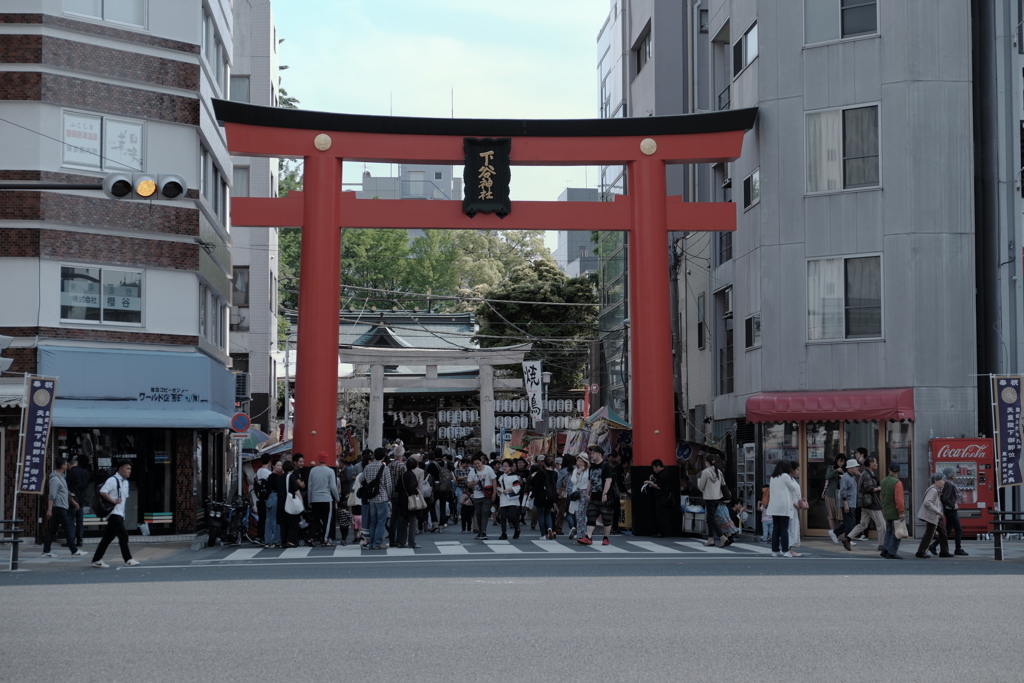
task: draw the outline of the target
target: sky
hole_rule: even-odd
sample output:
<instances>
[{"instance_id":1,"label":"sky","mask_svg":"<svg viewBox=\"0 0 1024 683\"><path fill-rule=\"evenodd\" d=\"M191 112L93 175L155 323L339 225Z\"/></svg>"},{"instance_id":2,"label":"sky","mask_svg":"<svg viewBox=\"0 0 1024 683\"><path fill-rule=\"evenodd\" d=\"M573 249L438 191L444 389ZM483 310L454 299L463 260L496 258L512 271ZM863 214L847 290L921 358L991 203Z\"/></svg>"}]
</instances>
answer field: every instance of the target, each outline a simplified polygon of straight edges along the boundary
<instances>
[{"instance_id":1,"label":"sky","mask_svg":"<svg viewBox=\"0 0 1024 683\"><path fill-rule=\"evenodd\" d=\"M298 0L272 0L278 34L280 63L290 68L281 74L288 95L298 98L302 109L355 114L471 118L596 118L598 109L596 36L609 12L609 0ZM597 172L595 167L514 168L511 186L512 200L555 200L566 187L597 187ZM343 182L359 182L364 165L345 164ZM386 165L369 167L373 175L391 175ZM553 233L547 233L546 242L553 250Z\"/></svg>"}]
</instances>

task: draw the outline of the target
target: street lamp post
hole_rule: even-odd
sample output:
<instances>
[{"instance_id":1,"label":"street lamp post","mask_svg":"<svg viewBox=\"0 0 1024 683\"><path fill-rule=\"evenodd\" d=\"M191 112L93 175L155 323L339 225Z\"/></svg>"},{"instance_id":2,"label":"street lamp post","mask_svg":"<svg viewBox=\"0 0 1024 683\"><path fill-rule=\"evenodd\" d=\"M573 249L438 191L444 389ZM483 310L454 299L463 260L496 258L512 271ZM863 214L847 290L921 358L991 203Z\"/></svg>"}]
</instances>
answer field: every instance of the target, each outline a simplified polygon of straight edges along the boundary
<instances>
[{"instance_id":1,"label":"street lamp post","mask_svg":"<svg viewBox=\"0 0 1024 683\"><path fill-rule=\"evenodd\" d=\"M285 372L284 405L284 431L282 437L282 442L288 440L291 430L290 390L290 344L294 335L289 335L284 339L285 347Z\"/></svg>"}]
</instances>

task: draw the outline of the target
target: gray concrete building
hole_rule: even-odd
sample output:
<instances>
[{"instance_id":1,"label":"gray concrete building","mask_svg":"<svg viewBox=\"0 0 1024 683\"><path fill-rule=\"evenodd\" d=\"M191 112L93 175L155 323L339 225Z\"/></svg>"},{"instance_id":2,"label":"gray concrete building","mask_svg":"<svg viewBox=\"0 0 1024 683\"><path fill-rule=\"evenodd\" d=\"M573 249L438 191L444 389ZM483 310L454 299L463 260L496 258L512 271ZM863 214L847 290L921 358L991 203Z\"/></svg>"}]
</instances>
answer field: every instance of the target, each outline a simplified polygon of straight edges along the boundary
<instances>
[{"instance_id":1,"label":"gray concrete building","mask_svg":"<svg viewBox=\"0 0 1024 683\"><path fill-rule=\"evenodd\" d=\"M800 461L804 494L813 504L804 522L809 533L823 533L828 528L820 498L825 468L832 455L862 447L885 464L897 462L913 510L928 484L930 438L991 434L985 373L1019 371L1022 356L1020 306L1020 174L1021 78L1020 3L909 2L772 0L697 0L674 2L616 0L598 39L598 68L603 82L601 115L640 115L665 113L647 83L642 72L653 65L654 92L671 89L689 112L757 106L758 118L736 163L694 168L692 177L683 174L684 191L697 200L736 202L736 233L688 232L673 245L678 345L680 438L719 446L730 455L730 473L742 496L752 495L780 457ZM692 77L660 80L659 11L668 12L667 39L684 53ZM605 286L605 319L623 306ZM604 186L611 193L629 183L610 173ZM606 32L618 22L625 27L610 34L620 47L608 53ZM672 12L681 7L686 20L682 34Z\"/></svg>"},{"instance_id":2,"label":"gray concrete building","mask_svg":"<svg viewBox=\"0 0 1024 683\"><path fill-rule=\"evenodd\" d=\"M593 233L582 231L558 231L558 245L552 255L560 269L569 277L576 277L597 270L598 264L594 249L596 245ZM567 188L558 196L558 201L601 201L601 196L599 188Z\"/></svg>"},{"instance_id":3,"label":"gray concrete building","mask_svg":"<svg viewBox=\"0 0 1024 683\"><path fill-rule=\"evenodd\" d=\"M275 361L272 352L276 349L278 330L278 228L246 228L232 229L232 275L233 283L230 328L230 351L234 369L238 374L240 387L248 382L248 403L238 407L250 415L254 425L269 432L277 428L277 389ZM235 0L233 7L234 26L233 59L230 81L230 99L265 106L278 106L278 37L270 0ZM278 163L276 159L252 157L234 157L231 192L236 197L276 197L278 190Z\"/></svg>"}]
</instances>

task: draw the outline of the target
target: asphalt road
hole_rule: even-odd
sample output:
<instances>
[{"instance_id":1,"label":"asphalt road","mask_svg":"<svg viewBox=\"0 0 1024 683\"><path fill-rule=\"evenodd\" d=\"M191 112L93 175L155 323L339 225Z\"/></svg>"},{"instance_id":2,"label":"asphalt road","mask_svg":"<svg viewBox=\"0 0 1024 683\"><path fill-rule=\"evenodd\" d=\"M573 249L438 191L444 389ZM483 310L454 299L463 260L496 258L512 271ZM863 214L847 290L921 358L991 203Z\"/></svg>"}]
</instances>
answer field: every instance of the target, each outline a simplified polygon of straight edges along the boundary
<instances>
[{"instance_id":1,"label":"asphalt road","mask_svg":"<svg viewBox=\"0 0 1024 683\"><path fill-rule=\"evenodd\" d=\"M435 554L390 558L218 561L234 549L189 550L184 548L138 549L136 557L149 555L143 568L97 570L67 561L25 564L31 571L0 574L0 681L61 680L90 681L467 681L471 680L632 681L636 680L875 681L1019 681L1024 562L997 563L974 554L968 559L884 561L867 552L842 554L824 544L808 544L806 557L787 561L762 555L620 553L615 555L524 554L516 557L479 553L446 558Z\"/></svg>"}]
</instances>

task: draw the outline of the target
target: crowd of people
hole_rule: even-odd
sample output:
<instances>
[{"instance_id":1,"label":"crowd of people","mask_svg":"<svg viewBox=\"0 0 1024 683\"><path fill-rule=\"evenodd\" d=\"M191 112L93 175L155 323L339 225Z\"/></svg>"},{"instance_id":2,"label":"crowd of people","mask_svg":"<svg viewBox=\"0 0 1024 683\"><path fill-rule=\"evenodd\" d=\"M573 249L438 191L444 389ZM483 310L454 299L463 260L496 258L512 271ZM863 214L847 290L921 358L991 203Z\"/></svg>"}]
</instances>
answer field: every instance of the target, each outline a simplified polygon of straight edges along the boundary
<instances>
[{"instance_id":1,"label":"crowd of people","mask_svg":"<svg viewBox=\"0 0 1024 683\"><path fill-rule=\"evenodd\" d=\"M578 456L497 459L497 454L476 453L461 459L439 449L407 455L400 441L392 447L363 451L361 461L332 468L323 463L327 455L322 453L313 466L306 466L304 455L295 453L289 461L264 455L253 482L261 528L257 541L268 547L296 547L301 543L321 546L346 545L351 538L367 549L417 548L417 534L442 532L451 524L481 540L489 540L489 528L501 530L498 540L519 539L526 527L541 540L556 540L560 535L583 545L594 544L594 531L601 529L600 543L607 546L618 531L620 491L629 489L630 462L619 454L608 460L601 446L592 446ZM665 467L657 460L650 483L656 505L671 488L661 475ZM669 535L667 524L657 535Z\"/></svg>"}]
</instances>

